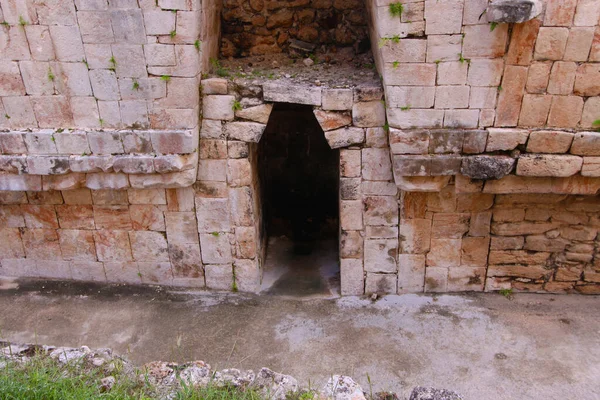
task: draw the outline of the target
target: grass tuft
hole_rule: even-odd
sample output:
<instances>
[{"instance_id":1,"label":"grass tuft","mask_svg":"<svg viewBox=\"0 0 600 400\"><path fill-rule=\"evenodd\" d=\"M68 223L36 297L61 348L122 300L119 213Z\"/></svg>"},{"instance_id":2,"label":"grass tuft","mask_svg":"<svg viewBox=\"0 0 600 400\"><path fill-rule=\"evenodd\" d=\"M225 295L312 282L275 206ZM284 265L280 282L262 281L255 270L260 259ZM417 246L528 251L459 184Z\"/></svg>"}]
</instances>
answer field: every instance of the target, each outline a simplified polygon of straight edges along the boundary
<instances>
[{"instance_id":1,"label":"grass tuft","mask_svg":"<svg viewBox=\"0 0 600 400\"><path fill-rule=\"evenodd\" d=\"M395 2L397 3L391 3L389 6L389 10L391 15L395 17L401 17L402 14L404 9L403 4L399 2Z\"/></svg>"}]
</instances>

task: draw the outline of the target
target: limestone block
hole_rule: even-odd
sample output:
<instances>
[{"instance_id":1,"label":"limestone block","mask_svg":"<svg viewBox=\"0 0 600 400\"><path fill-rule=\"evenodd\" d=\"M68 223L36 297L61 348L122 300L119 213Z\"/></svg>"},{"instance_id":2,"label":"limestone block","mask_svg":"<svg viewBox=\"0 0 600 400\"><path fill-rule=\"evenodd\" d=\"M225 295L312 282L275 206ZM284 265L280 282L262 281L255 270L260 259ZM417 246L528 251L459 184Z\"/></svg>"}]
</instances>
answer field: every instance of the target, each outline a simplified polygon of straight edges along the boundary
<instances>
[{"instance_id":1,"label":"limestone block","mask_svg":"<svg viewBox=\"0 0 600 400\"><path fill-rule=\"evenodd\" d=\"M588 63L586 64L581 64L577 69L574 90L574 94L582 96L600 96L600 84L598 81L600 78L600 66L596 63Z\"/></svg>"},{"instance_id":2,"label":"limestone block","mask_svg":"<svg viewBox=\"0 0 600 400\"><path fill-rule=\"evenodd\" d=\"M426 293L433 292L447 292L448 280L448 268L442 267L433 267L427 266L425 273L425 282L424 289Z\"/></svg>"},{"instance_id":3,"label":"limestone block","mask_svg":"<svg viewBox=\"0 0 600 400\"><path fill-rule=\"evenodd\" d=\"M146 36L143 18L141 9L110 9L110 18L113 29L115 40L116 43L139 44L146 44Z\"/></svg>"},{"instance_id":4,"label":"limestone block","mask_svg":"<svg viewBox=\"0 0 600 400\"><path fill-rule=\"evenodd\" d=\"M49 26L50 34L53 43L56 56L59 61L70 62L79 62L86 57L85 56L83 45L79 28L77 25L72 26Z\"/></svg>"},{"instance_id":5,"label":"limestone block","mask_svg":"<svg viewBox=\"0 0 600 400\"><path fill-rule=\"evenodd\" d=\"M91 151L95 154L118 154L124 152L122 141L120 136L118 132L88 132L88 140L90 147Z\"/></svg>"},{"instance_id":6,"label":"limestone block","mask_svg":"<svg viewBox=\"0 0 600 400\"><path fill-rule=\"evenodd\" d=\"M37 123L31 103L30 97L20 96L15 97L4 97L3 102L5 114L5 120L8 119L7 123L12 128L20 128L37 127ZM10 118L6 118L7 114Z\"/></svg>"},{"instance_id":7,"label":"limestone block","mask_svg":"<svg viewBox=\"0 0 600 400\"><path fill-rule=\"evenodd\" d=\"M591 97L586 100L583 111L581 122L581 127L590 129L588 128L594 127L594 123L597 119L597 116L600 115L600 97Z\"/></svg>"},{"instance_id":8,"label":"limestone block","mask_svg":"<svg viewBox=\"0 0 600 400\"><path fill-rule=\"evenodd\" d=\"M448 279L447 290L450 292L479 291L483 292L486 274L486 268L480 267L481 268L462 267L458 268L448 268Z\"/></svg>"},{"instance_id":9,"label":"limestone block","mask_svg":"<svg viewBox=\"0 0 600 400\"><path fill-rule=\"evenodd\" d=\"M321 106L322 97L320 87L310 87L272 83L267 83L263 85L263 96L265 101L277 102L281 102Z\"/></svg>"},{"instance_id":10,"label":"limestone block","mask_svg":"<svg viewBox=\"0 0 600 400\"><path fill-rule=\"evenodd\" d=\"M225 133L229 139L239 140L247 142L259 142L266 127L267 125L253 122L231 122L226 124L225 125Z\"/></svg>"},{"instance_id":11,"label":"limestone block","mask_svg":"<svg viewBox=\"0 0 600 400\"><path fill-rule=\"evenodd\" d=\"M201 233L200 236L200 240L202 252L202 258L204 263L218 264L216 263L224 264L232 261L231 247L229 241L229 234L222 232L214 232L209 234Z\"/></svg>"},{"instance_id":12,"label":"limestone block","mask_svg":"<svg viewBox=\"0 0 600 400\"><path fill-rule=\"evenodd\" d=\"M571 149L571 153L579 155L594 156L600 155L600 133L594 132L580 132L575 135Z\"/></svg>"},{"instance_id":13,"label":"limestone block","mask_svg":"<svg viewBox=\"0 0 600 400\"><path fill-rule=\"evenodd\" d=\"M462 152L468 154L473 154L484 153L487 142L487 131L483 130L478 130L476 131L466 131L464 132Z\"/></svg>"},{"instance_id":14,"label":"limestone block","mask_svg":"<svg viewBox=\"0 0 600 400\"><path fill-rule=\"evenodd\" d=\"M113 71L97 69L98 70L90 70L89 73L92 89L95 97L100 100L119 100L119 90L116 75Z\"/></svg>"},{"instance_id":15,"label":"limestone block","mask_svg":"<svg viewBox=\"0 0 600 400\"><path fill-rule=\"evenodd\" d=\"M435 86L436 72L436 65L428 63L400 63L396 65L388 63L384 65L383 76L386 85L413 86Z\"/></svg>"},{"instance_id":16,"label":"limestone block","mask_svg":"<svg viewBox=\"0 0 600 400\"><path fill-rule=\"evenodd\" d=\"M210 78L208 79L203 79L201 82L203 95L227 95L227 80L222 78Z\"/></svg>"},{"instance_id":17,"label":"limestone block","mask_svg":"<svg viewBox=\"0 0 600 400\"><path fill-rule=\"evenodd\" d=\"M243 158L247 158L249 155L249 148L248 143L239 141L233 141L231 140L227 142L227 157L232 159Z\"/></svg>"},{"instance_id":18,"label":"limestone block","mask_svg":"<svg viewBox=\"0 0 600 400\"><path fill-rule=\"evenodd\" d=\"M535 48L534 58L537 60L560 60L563 58L566 48L569 32L568 28L556 27L551 27L545 26L540 28Z\"/></svg>"},{"instance_id":19,"label":"limestone block","mask_svg":"<svg viewBox=\"0 0 600 400\"><path fill-rule=\"evenodd\" d=\"M122 189L130 187L128 178L126 174L112 173L92 173L86 175L86 187L93 190L108 189Z\"/></svg>"},{"instance_id":20,"label":"limestone block","mask_svg":"<svg viewBox=\"0 0 600 400\"><path fill-rule=\"evenodd\" d=\"M169 257L166 238L163 233L150 231L130 231L129 235L134 261L169 261Z\"/></svg>"},{"instance_id":21,"label":"limestone block","mask_svg":"<svg viewBox=\"0 0 600 400\"><path fill-rule=\"evenodd\" d=\"M199 134L197 129L191 129L193 130L179 131L151 131L151 137L152 145L155 152L163 154L182 154L195 152L198 148L198 136Z\"/></svg>"},{"instance_id":22,"label":"limestone block","mask_svg":"<svg viewBox=\"0 0 600 400\"><path fill-rule=\"evenodd\" d=\"M487 265L489 247L490 241L490 237L465 237L462 242L461 255L461 267L486 267Z\"/></svg>"},{"instance_id":23,"label":"limestone block","mask_svg":"<svg viewBox=\"0 0 600 400\"><path fill-rule=\"evenodd\" d=\"M374 239L370 240L366 240L364 244L365 248L364 265L365 271L369 272L384 273L393 273L397 272L396 258L398 251L398 241L395 239Z\"/></svg>"},{"instance_id":24,"label":"limestone block","mask_svg":"<svg viewBox=\"0 0 600 400\"><path fill-rule=\"evenodd\" d=\"M479 114L478 110L450 109L444 111L444 128L464 128L469 129L478 127Z\"/></svg>"},{"instance_id":25,"label":"limestone block","mask_svg":"<svg viewBox=\"0 0 600 400\"><path fill-rule=\"evenodd\" d=\"M149 67L153 67L157 66L162 67L171 66L175 66L177 62L175 54L175 48L173 45L165 44L148 44L144 46L144 51L146 62ZM87 45L86 50L87 52Z\"/></svg>"},{"instance_id":26,"label":"limestone block","mask_svg":"<svg viewBox=\"0 0 600 400\"><path fill-rule=\"evenodd\" d=\"M234 114L233 105L235 100L235 96L225 95L211 95L203 97L203 117L205 118L219 120L234 120Z\"/></svg>"},{"instance_id":27,"label":"limestone block","mask_svg":"<svg viewBox=\"0 0 600 400\"><path fill-rule=\"evenodd\" d=\"M358 86L353 89L353 103L363 102L367 102L379 100L383 100L383 92L381 86L377 85L378 86Z\"/></svg>"},{"instance_id":28,"label":"limestone block","mask_svg":"<svg viewBox=\"0 0 600 400\"><path fill-rule=\"evenodd\" d=\"M406 39L404 40L400 40L397 44L390 40L385 41L385 43L380 49L383 60L385 62L420 63L425 62L426 58L426 52L427 40L421 39Z\"/></svg>"},{"instance_id":29,"label":"limestone block","mask_svg":"<svg viewBox=\"0 0 600 400\"><path fill-rule=\"evenodd\" d=\"M143 230L160 231L164 232L166 230L164 217L163 214L163 207L152 205L130 205L130 216L133 230Z\"/></svg>"},{"instance_id":30,"label":"limestone block","mask_svg":"<svg viewBox=\"0 0 600 400\"><path fill-rule=\"evenodd\" d=\"M143 10L144 23L147 35L168 35L175 30L175 20L176 14L170 11L166 10Z\"/></svg>"},{"instance_id":31,"label":"limestone block","mask_svg":"<svg viewBox=\"0 0 600 400\"><path fill-rule=\"evenodd\" d=\"M392 274L368 273L366 275L365 290L365 294L370 294L374 293L381 294L392 294L397 293L397 274Z\"/></svg>"},{"instance_id":32,"label":"limestone block","mask_svg":"<svg viewBox=\"0 0 600 400\"><path fill-rule=\"evenodd\" d=\"M97 261L95 245L94 246L93 232L88 230L62 229L58 231L62 257L65 260L70 261L74 260Z\"/></svg>"},{"instance_id":33,"label":"limestone block","mask_svg":"<svg viewBox=\"0 0 600 400\"><path fill-rule=\"evenodd\" d=\"M153 164L155 172L162 174L191 170L196 168L198 164L198 153L191 153L193 154L179 155L164 155L153 157Z\"/></svg>"},{"instance_id":34,"label":"limestone block","mask_svg":"<svg viewBox=\"0 0 600 400\"><path fill-rule=\"evenodd\" d=\"M105 262L104 265L104 270L108 282L113 282L135 284L141 284L142 282L139 271L138 267L138 263L134 262Z\"/></svg>"},{"instance_id":35,"label":"limestone block","mask_svg":"<svg viewBox=\"0 0 600 400\"><path fill-rule=\"evenodd\" d=\"M361 177L361 150L354 150L340 149L340 176L345 177Z\"/></svg>"},{"instance_id":36,"label":"limestone block","mask_svg":"<svg viewBox=\"0 0 600 400\"><path fill-rule=\"evenodd\" d=\"M546 8L545 19L545 25L552 26L571 26L573 19L576 9L577 1L573 0L563 0L565 1L549 0Z\"/></svg>"},{"instance_id":37,"label":"limestone block","mask_svg":"<svg viewBox=\"0 0 600 400\"><path fill-rule=\"evenodd\" d=\"M542 19L535 19L528 22L521 24L515 26L512 33L506 60L507 64L526 65L530 65L533 58L533 52L535 41L542 23Z\"/></svg>"},{"instance_id":38,"label":"limestone block","mask_svg":"<svg viewBox=\"0 0 600 400\"><path fill-rule=\"evenodd\" d=\"M106 172L112 169L114 158L111 156L71 156L69 159L69 168L74 172Z\"/></svg>"},{"instance_id":39,"label":"limestone block","mask_svg":"<svg viewBox=\"0 0 600 400\"><path fill-rule=\"evenodd\" d=\"M549 126L563 128L573 128L577 126L581 118L584 103L582 97L576 96L553 96L553 97L547 124Z\"/></svg>"},{"instance_id":40,"label":"limestone block","mask_svg":"<svg viewBox=\"0 0 600 400\"><path fill-rule=\"evenodd\" d=\"M584 161L581 173L581 175L591 177L600 177L600 157L584 157L583 159Z\"/></svg>"},{"instance_id":41,"label":"limestone block","mask_svg":"<svg viewBox=\"0 0 600 400\"><path fill-rule=\"evenodd\" d=\"M154 174L148 174L130 175L129 178L131 187L140 189L159 188L184 188L193 184L196 180L197 172L195 168L185 171L172 173Z\"/></svg>"},{"instance_id":42,"label":"limestone block","mask_svg":"<svg viewBox=\"0 0 600 400\"><path fill-rule=\"evenodd\" d=\"M492 86L496 87L500 85L504 64L501 60L493 59L495 60L489 60L478 59L470 61L469 65L469 72L467 80L470 86Z\"/></svg>"},{"instance_id":43,"label":"limestone block","mask_svg":"<svg viewBox=\"0 0 600 400\"><path fill-rule=\"evenodd\" d=\"M393 158L393 168L395 176L431 176L431 157L427 155L422 156L404 155L399 156L395 155Z\"/></svg>"},{"instance_id":44,"label":"limestone block","mask_svg":"<svg viewBox=\"0 0 600 400\"><path fill-rule=\"evenodd\" d=\"M364 214L363 216L365 225L398 225L398 204L396 198L392 196L366 196L363 198L364 208Z\"/></svg>"},{"instance_id":45,"label":"limestone block","mask_svg":"<svg viewBox=\"0 0 600 400\"><path fill-rule=\"evenodd\" d=\"M236 251L236 256L240 258L251 259L255 258L257 252L257 248L258 244L256 238L256 227L236 227L235 231Z\"/></svg>"},{"instance_id":46,"label":"limestone block","mask_svg":"<svg viewBox=\"0 0 600 400\"><path fill-rule=\"evenodd\" d=\"M504 76L502 82L502 89L499 94L495 125L498 126L516 126L518 122L525 87L527 79L527 67L521 66L512 66L508 65L505 69Z\"/></svg>"},{"instance_id":47,"label":"limestone block","mask_svg":"<svg viewBox=\"0 0 600 400\"><path fill-rule=\"evenodd\" d=\"M117 261L121 262L126 261L132 261L132 254L128 235L127 231L115 230L95 230L93 233L98 259L100 261Z\"/></svg>"},{"instance_id":48,"label":"limestone block","mask_svg":"<svg viewBox=\"0 0 600 400\"><path fill-rule=\"evenodd\" d=\"M470 215L467 213L437 213L433 215L432 232L432 238L452 238L459 239L469 231L469 221Z\"/></svg>"},{"instance_id":49,"label":"limestone block","mask_svg":"<svg viewBox=\"0 0 600 400\"><path fill-rule=\"evenodd\" d=\"M574 19L574 26L593 26L597 25L598 19L600 16L600 4L599 4L593 0L583 0L578 3Z\"/></svg>"},{"instance_id":50,"label":"limestone block","mask_svg":"<svg viewBox=\"0 0 600 400\"><path fill-rule=\"evenodd\" d=\"M407 107L412 108L428 108L433 107L435 96L435 87L431 86L386 86L386 99L387 105L391 108L403 108Z\"/></svg>"},{"instance_id":51,"label":"limestone block","mask_svg":"<svg viewBox=\"0 0 600 400\"><path fill-rule=\"evenodd\" d=\"M28 43L29 43L32 59L38 61L47 61L54 60L56 56L53 47L48 26L38 25L26 25L24 27Z\"/></svg>"},{"instance_id":52,"label":"limestone block","mask_svg":"<svg viewBox=\"0 0 600 400\"><path fill-rule=\"evenodd\" d=\"M192 212L165 212L166 227L167 237L170 244L195 244L199 243L199 240L196 222L196 215Z\"/></svg>"},{"instance_id":53,"label":"limestone block","mask_svg":"<svg viewBox=\"0 0 600 400\"><path fill-rule=\"evenodd\" d=\"M424 254L428 252L430 248L431 232L431 220L415 218L416 219L407 219L400 222L400 253L420 254Z\"/></svg>"},{"instance_id":54,"label":"limestone block","mask_svg":"<svg viewBox=\"0 0 600 400\"><path fill-rule=\"evenodd\" d=\"M407 176L400 176L394 173L394 178L397 185L400 190L411 192L439 192L443 188L447 186L449 182L449 176L435 176L429 177Z\"/></svg>"},{"instance_id":55,"label":"limestone block","mask_svg":"<svg viewBox=\"0 0 600 400\"><path fill-rule=\"evenodd\" d=\"M257 106L247 108L240 110L235 111L235 117L256 122L263 124L267 124L270 115L274 104L262 104Z\"/></svg>"},{"instance_id":56,"label":"limestone block","mask_svg":"<svg viewBox=\"0 0 600 400\"><path fill-rule=\"evenodd\" d=\"M467 82L468 63L457 61L450 62L442 62L438 63L437 85L465 85Z\"/></svg>"},{"instance_id":57,"label":"limestone block","mask_svg":"<svg viewBox=\"0 0 600 400\"><path fill-rule=\"evenodd\" d=\"M587 61L594 38L595 27L572 27L570 31L564 56L564 59L570 61L576 61L583 62Z\"/></svg>"},{"instance_id":58,"label":"limestone block","mask_svg":"<svg viewBox=\"0 0 600 400\"><path fill-rule=\"evenodd\" d=\"M138 267L141 278L143 284L163 284L170 285L173 279L173 274L170 262L137 262Z\"/></svg>"},{"instance_id":59,"label":"limestone block","mask_svg":"<svg viewBox=\"0 0 600 400\"><path fill-rule=\"evenodd\" d=\"M352 108L352 121L355 126L362 127L374 127L383 126L386 122L384 105L382 101L373 101L367 102L355 103Z\"/></svg>"},{"instance_id":60,"label":"limestone block","mask_svg":"<svg viewBox=\"0 0 600 400\"><path fill-rule=\"evenodd\" d=\"M198 221L198 228L199 232L228 232L230 229L229 214L229 203L227 199L215 198L208 198L196 197L196 209Z\"/></svg>"},{"instance_id":61,"label":"limestone block","mask_svg":"<svg viewBox=\"0 0 600 400\"><path fill-rule=\"evenodd\" d=\"M375 181L387 181L392 179L392 166L389 151L387 148L366 148L362 150L362 173L363 179Z\"/></svg>"},{"instance_id":62,"label":"limestone block","mask_svg":"<svg viewBox=\"0 0 600 400\"><path fill-rule=\"evenodd\" d=\"M480 212L478 213L472 213L470 223L468 235L474 237L482 237L489 236L491 225L492 212Z\"/></svg>"},{"instance_id":63,"label":"limestone block","mask_svg":"<svg viewBox=\"0 0 600 400\"><path fill-rule=\"evenodd\" d=\"M367 147L382 148L388 148L388 134L383 127L377 127L375 128L368 128L366 131L366 143Z\"/></svg>"},{"instance_id":64,"label":"limestone block","mask_svg":"<svg viewBox=\"0 0 600 400\"><path fill-rule=\"evenodd\" d=\"M540 14L543 9L543 3L539 0L498 0L489 4L486 9L486 14L488 22L507 23L522 23L531 20Z\"/></svg>"},{"instance_id":65,"label":"limestone block","mask_svg":"<svg viewBox=\"0 0 600 400\"><path fill-rule=\"evenodd\" d=\"M246 292L257 293L260 289L260 284L261 274L260 269L255 260L243 259L238 259L234 261L234 269L235 283L239 291Z\"/></svg>"},{"instance_id":66,"label":"limestone block","mask_svg":"<svg viewBox=\"0 0 600 400\"><path fill-rule=\"evenodd\" d=\"M27 151L30 155L33 154L55 154L57 153L55 141L54 142L53 137L54 131L48 130L43 130L35 132L29 132L25 133L24 138L25 143L27 147Z\"/></svg>"},{"instance_id":67,"label":"limestone block","mask_svg":"<svg viewBox=\"0 0 600 400\"><path fill-rule=\"evenodd\" d=\"M361 192L361 178L346 178L340 177L340 198L343 200L356 200L360 198Z\"/></svg>"},{"instance_id":68,"label":"limestone block","mask_svg":"<svg viewBox=\"0 0 600 400\"><path fill-rule=\"evenodd\" d=\"M249 186L252 182L252 172L251 165L248 159L243 158L241 159L233 159L227 161L227 180L230 187L245 186Z\"/></svg>"},{"instance_id":69,"label":"limestone block","mask_svg":"<svg viewBox=\"0 0 600 400\"><path fill-rule=\"evenodd\" d=\"M3 239L0 243L0 249L2 252L4 258L25 258L25 253L22 242L20 233L18 228L0 228L0 231L2 234ZM5 261L3 258L3 263Z\"/></svg>"},{"instance_id":70,"label":"limestone block","mask_svg":"<svg viewBox=\"0 0 600 400\"><path fill-rule=\"evenodd\" d=\"M334 149L345 147L355 144L359 144L364 143L365 139L365 132L363 128L349 127L339 129L330 131L325 133L325 137L330 147Z\"/></svg>"},{"instance_id":71,"label":"limestone block","mask_svg":"<svg viewBox=\"0 0 600 400\"><path fill-rule=\"evenodd\" d=\"M462 35L427 35L427 52L426 61L429 63L433 63L437 61L455 61L459 60L462 49Z\"/></svg>"},{"instance_id":72,"label":"limestone block","mask_svg":"<svg viewBox=\"0 0 600 400\"><path fill-rule=\"evenodd\" d=\"M486 149L487 152L502 150L513 150L518 146L526 143L529 135L528 131L516 129L504 129L488 128L488 139Z\"/></svg>"},{"instance_id":73,"label":"limestone block","mask_svg":"<svg viewBox=\"0 0 600 400\"><path fill-rule=\"evenodd\" d=\"M500 24L492 31L486 23L481 25L469 25L464 27L464 36L462 52L463 57L468 58L494 58L501 57L505 54L506 44L508 40L508 24Z\"/></svg>"},{"instance_id":74,"label":"limestone block","mask_svg":"<svg viewBox=\"0 0 600 400\"><path fill-rule=\"evenodd\" d=\"M29 228L57 229L59 227L54 207L51 205L30 205L22 205L21 208L25 221L26 226Z\"/></svg>"},{"instance_id":75,"label":"limestone block","mask_svg":"<svg viewBox=\"0 0 600 400\"><path fill-rule=\"evenodd\" d=\"M495 121L496 114L494 109L484 109L480 111L479 123L478 127L481 128L485 128L490 127L494 125Z\"/></svg>"},{"instance_id":76,"label":"limestone block","mask_svg":"<svg viewBox=\"0 0 600 400\"><path fill-rule=\"evenodd\" d=\"M429 146L429 131L425 130L401 130L393 128L390 128L390 147L393 154L427 154Z\"/></svg>"},{"instance_id":77,"label":"limestone block","mask_svg":"<svg viewBox=\"0 0 600 400\"><path fill-rule=\"evenodd\" d=\"M27 95L50 95L54 94L54 82L48 78L49 71L51 71L50 63L29 61L19 61L19 66Z\"/></svg>"},{"instance_id":78,"label":"limestone block","mask_svg":"<svg viewBox=\"0 0 600 400\"><path fill-rule=\"evenodd\" d=\"M568 152L574 137L574 133L559 131L535 131L530 134L528 143L527 144L527 151L534 153L564 153Z\"/></svg>"},{"instance_id":79,"label":"limestone block","mask_svg":"<svg viewBox=\"0 0 600 400\"><path fill-rule=\"evenodd\" d=\"M422 109L415 109L405 110L388 108L387 112L388 122L391 127L402 129L421 128L441 128L443 124L444 114L444 110Z\"/></svg>"},{"instance_id":80,"label":"limestone block","mask_svg":"<svg viewBox=\"0 0 600 400\"><path fill-rule=\"evenodd\" d=\"M118 78L147 78L147 74L143 49L141 45L120 44L111 46L114 58L116 61L116 74Z\"/></svg>"},{"instance_id":81,"label":"limestone block","mask_svg":"<svg viewBox=\"0 0 600 400\"><path fill-rule=\"evenodd\" d=\"M0 135L0 152L3 154L20 154L25 153L28 151L25 144L24 138L24 134L20 132L2 132Z\"/></svg>"},{"instance_id":82,"label":"limestone block","mask_svg":"<svg viewBox=\"0 0 600 400\"><path fill-rule=\"evenodd\" d=\"M425 13L426 27L425 31L426 35L444 34L460 33L462 24L463 10L464 2L456 0L441 2L434 0L425 0Z\"/></svg>"},{"instance_id":83,"label":"limestone block","mask_svg":"<svg viewBox=\"0 0 600 400\"><path fill-rule=\"evenodd\" d=\"M357 231L342 231L340 235L340 258L349 258L363 259L363 254L364 240L361 232Z\"/></svg>"},{"instance_id":84,"label":"limestone block","mask_svg":"<svg viewBox=\"0 0 600 400\"><path fill-rule=\"evenodd\" d=\"M551 68L553 64L552 62L535 62L530 65L526 87L528 93L544 93L546 90L548 85Z\"/></svg>"},{"instance_id":85,"label":"limestone block","mask_svg":"<svg viewBox=\"0 0 600 400\"><path fill-rule=\"evenodd\" d=\"M198 168L198 179L201 180L208 181L227 182L227 160L200 160Z\"/></svg>"},{"instance_id":86,"label":"limestone block","mask_svg":"<svg viewBox=\"0 0 600 400\"><path fill-rule=\"evenodd\" d=\"M341 293L343 295L350 295L359 296L364 294L365 280L364 276L363 263L361 259L346 259L342 258L340 261Z\"/></svg>"},{"instance_id":87,"label":"limestone block","mask_svg":"<svg viewBox=\"0 0 600 400\"><path fill-rule=\"evenodd\" d=\"M398 254L398 294L407 293L417 293L422 292L424 288L425 272L425 255L407 254Z\"/></svg>"},{"instance_id":88,"label":"limestone block","mask_svg":"<svg viewBox=\"0 0 600 400\"><path fill-rule=\"evenodd\" d=\"M73 125L73 121L69 103L69 99L65 96L31 96L31 102L39 128L72 127Z\"/></svg>"},{"instance_id":89,"label":"limestone block","mask_svg":"<svg viewBox=\"0 0 600 400\"><path fill-rule=\"evenodd\" d=\"M222 122L220 121L206 119L202 119L202 127L200 133L201 138L224 139L228 136L223 132Z\"/></svg>"},{"instance_id":90,"label":"limestone block","mask_svg":"<svg viewBox=\"0 0 600 400\"><path fill-rule=\"evenodd\" d=\"M566 177L574 175L580 171L583 163L583 158L581 157L565 155L521 155L518 161L516 173L519 175L528 176L551 176Z\"/></svg>"},{"instance_id":91,"label":"limestone block","mask_svg":"<svg viewBox=\"0 0 600 400\"><path fill-rule=\"evenodd\" d=\"M3 172L12 174L27 173L27 156L0 156L0 171Z\"/></svg>"},{"instance_id":92,"label":"limestone block","mask_svg":"<svg viewBox=\"0 0 600 400\"><path fill-rule=\"evenodd\" d=\"M397 226L367 226L365 232L366 237L369 239L376 239L383 238L394 239L398 238L398 233L399 231Z\"/></svg>"},{"instance_id":93,"label":"limestone block","mask_svg":"<svg viewBox=\"0 0 600 400\"><path fill-rule=\"evenodd\" d=\"M436 86L435 108L448 108L452 109L457 108L467 108L469 105L469 100L470 86L462 86L454 85L452 86Z\"/></svg>"},{"instance_id":94,"label":"limestone block","mask_svg":"<svg viewBox=\"0 0 600 400\"><path fill-rule=\"evenodd\" d=\"M69 161L69 157L65 156L29 156L27 159L27 172L34 175L58 175L70 172Z\"/></svg>"},{"instance_id":95,"label":"limestone block","mask_svg":"<svg viewBox=\"0 0 600 400\"><path fill-rule=\"evenodd\" d=\"M195 77L198 75L200 67L199 63L200 59L198 51L192 43L188 45L175 45L174 47L175 51L176 65L172 66L158 66L148 67L148 73L154 75L162 76L163 75L168 75L174 77Z\"/></svg>"},{"instance_id":96,"label":"limestone block","mask_svg":"<svg viewBox=\"0 0 600 400\"><path fill-rule=\"evenodd\" d=\"M102 11L77 11L77 17L78 23L81 33L83 43L92 43L96 44L105 43L105 44L114 43L114 37L109 14Z\"/></svg>"},{"instance_id":97,"label":"limestone block","mask_svg":"<svg viewBox=\"0 0 600 400\"><path fill-rule=\"evenodd\" d=\"M337 111L341 111L350 110L353 104L353 94L351 89L327 89L322 91L322 106L323 110Z\"/></svg>"},{"instance_id":98,"label":"limestone block","mask_svg":"<svg viewBox=\"0 0 600 400\"><path fill-rule=\"evenodd\" d=\"M358 200L342 200L340 203L340 225L343 230L362 230L363 228L362 206L362 202Z\"/></svg>"},{"instance_id":99,"label":"limestone block","mask_svg":"<svg viewBox=\"0 0 600 400\"><path fill-rule=\"evenodd\" d=\"M329 112L321 110L314 110L314 114L317 120L323 131L328 131L336 129L353 124L352 123L352 116L348 113L333 112Z\"/></svg>"},{"instance_id":100,"label":"limestone block","mask_svg":"<svg viewBox=\"0 0 600 400\"><path fill-rule=\"evenodd\" d=\"M252 226L254 222L253 201L252 193L249 187L243 187L239 188L229 188L230 214L232 224L236 226Z\"/></svg>"},{"instance_id":101,"label":"limestone block","mask_svg":"<svg viewBox=\"0 0 600 400\"><path fill-rule=\"evenodd\" d=\"M431 248L427 256L426 263L427 261L427 266L438 267L456 267L460 266L461 256L461 239L435 239L431 238Z\"/></svg>"}]
</instances>

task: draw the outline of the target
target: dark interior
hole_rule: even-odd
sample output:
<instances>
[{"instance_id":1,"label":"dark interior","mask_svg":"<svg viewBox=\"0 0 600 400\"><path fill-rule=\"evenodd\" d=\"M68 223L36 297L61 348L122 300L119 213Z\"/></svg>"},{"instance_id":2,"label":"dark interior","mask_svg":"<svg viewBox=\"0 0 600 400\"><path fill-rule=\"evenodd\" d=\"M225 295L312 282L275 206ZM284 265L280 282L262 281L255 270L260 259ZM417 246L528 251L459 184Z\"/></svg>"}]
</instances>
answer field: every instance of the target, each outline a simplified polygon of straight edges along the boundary
<instances>
[{"instance_id":1,"label":"dark interior","mask_svg":"<svg viewBox=\"0 0 600 400\"><path fill-rule=\"evenodd\" d=\"M339 151L331 149L325 139L323 131L316 119L310 106L281 103L276 103L258 148L258 159L262 192L264 224L266 236L285 236L294 242L294 252L298 254L309 254L315 241L337 239L338 231L338 177Z\"/></svg>"}]
</instances>

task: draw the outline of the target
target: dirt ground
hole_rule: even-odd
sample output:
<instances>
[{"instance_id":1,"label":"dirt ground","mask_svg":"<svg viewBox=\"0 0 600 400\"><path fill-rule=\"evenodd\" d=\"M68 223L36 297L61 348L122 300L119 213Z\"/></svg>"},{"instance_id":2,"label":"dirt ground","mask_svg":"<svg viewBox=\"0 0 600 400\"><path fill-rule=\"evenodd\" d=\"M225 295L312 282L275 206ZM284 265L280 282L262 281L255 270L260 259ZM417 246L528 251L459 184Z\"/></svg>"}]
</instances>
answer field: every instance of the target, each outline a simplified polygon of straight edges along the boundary
<instances>
[{"instance_id":1,"label":"dirt ground","mask_svg":"<svg viewBox=\"0 0 600 400\"><path fill-rule=\"evenodd\" d=\"M68 346L110 347L139 364L153 360L205 360L215 368L235 367L256 369L265 366L297 377L304 386L321 387L331 374L347 374L358 380L366 391L370 391L369 376L373 391L390 390L406 397L414 386L422 385L455 390L468 399L600 399L600 297L517 294L510 300L497 294L387 296L377 301L353 297L299 300L288 297L169 292L156 288L132 288L115 286L71 285L55 283L29 284L25 282L0 281L0 339L18 342L31 342Z\"/></svg>"}]
</instances>

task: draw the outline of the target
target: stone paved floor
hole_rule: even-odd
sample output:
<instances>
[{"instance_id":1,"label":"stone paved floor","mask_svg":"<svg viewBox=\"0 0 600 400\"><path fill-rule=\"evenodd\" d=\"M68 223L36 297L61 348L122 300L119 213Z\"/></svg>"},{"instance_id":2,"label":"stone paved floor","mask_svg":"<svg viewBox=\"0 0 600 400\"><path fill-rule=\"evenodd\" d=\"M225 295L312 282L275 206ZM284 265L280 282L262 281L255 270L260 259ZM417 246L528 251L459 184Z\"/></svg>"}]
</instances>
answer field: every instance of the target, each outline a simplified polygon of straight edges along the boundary
<instances>
[{"instance_id":1,"label":"stone paved floor","mask_svg":"<svg viewBox=\"0 0 600 400\"><path fill-rule=\"evenodd\" d=\"M110 347L139 363L155 360L205 360L217 368L231 367L254 368L266 366L298 377L304 385L321 385L333 373L353 375L368 391L367 373L375 390L392 390L406 396L415 385L428 385L456 390L469 399L600 399L600 297L517 294L512 301L495 294L427 296L423 295L389 296L376 302L355 298L299 300L275 296L211 295L169 293L150 288L140 290L123 287L72 286L53 283L34 285L4 281L0 285L0 339L71 346Z\"/></svg>"}]
</instances>

